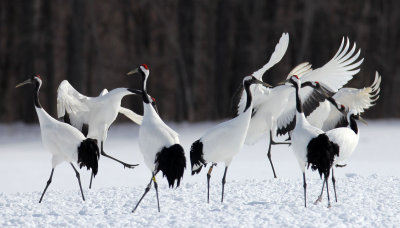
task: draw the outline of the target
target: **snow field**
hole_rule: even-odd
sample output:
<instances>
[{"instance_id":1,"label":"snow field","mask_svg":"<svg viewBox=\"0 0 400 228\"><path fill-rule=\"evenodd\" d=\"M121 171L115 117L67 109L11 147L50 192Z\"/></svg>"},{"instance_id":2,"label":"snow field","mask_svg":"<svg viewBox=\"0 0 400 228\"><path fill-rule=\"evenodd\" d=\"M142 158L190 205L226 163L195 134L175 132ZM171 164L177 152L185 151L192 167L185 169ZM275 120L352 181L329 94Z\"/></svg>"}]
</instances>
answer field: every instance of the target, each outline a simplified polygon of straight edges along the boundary
<instances>
[{"instance_id":1,"label":"snow field","mask_svg":"<svg viewBox=\"0 0 400 228\"><path fill-rule=\"evenodd\" d=\"M217 123L211 122L195 124L170 124L179 134L186 153L187 167L181 186L176 189L168 189L167 182L161 174L157 175L159 186L161 214L157 212L157 204L153 187L133 215L131 211L142 194L150 179L150 172L145 166L137 144L138 127L132 124L112 125L105 146L105 152L124 161L141 164L131 171L104 157L100 159L99 172L94 181L92 190L88 189L90 173L84 169L80 170L86 202L82 202L77 181L73 171L69 165L65 163L55 168L53 181L40 205L38 201L51 171L50 154L42 148L39 125L12 124L0 126L0 227L64 226L69 227L117 227L121 226L138 227L203 227L207 226L220 227L319 227L323 226L344 227L391 227L400 225L400 154L397 150L397 142L400 135L400 121L387 120L383 121L370 121L368 126L360 125L361 136L359 145L345 168L334 170L337 181L338 203L334 202L333 186L329 184L332 208L327 209L326 193L318 206L313 204L320 193L322 182L318 174L310 170L306 173L307 179L307 209L303 205L302 175L292 152L287 146L272 146L272 156L279 179L274 179L266 155L266 140L262 140L253 146L246 146L234 159L228 170L224 201L221 205L221 179L223 174L224 164L219 164L214 168L211 179L210 204L206 203L206 167L199 175L190 176L189 146L208 129Z\"/></svg>"}]
</instances>

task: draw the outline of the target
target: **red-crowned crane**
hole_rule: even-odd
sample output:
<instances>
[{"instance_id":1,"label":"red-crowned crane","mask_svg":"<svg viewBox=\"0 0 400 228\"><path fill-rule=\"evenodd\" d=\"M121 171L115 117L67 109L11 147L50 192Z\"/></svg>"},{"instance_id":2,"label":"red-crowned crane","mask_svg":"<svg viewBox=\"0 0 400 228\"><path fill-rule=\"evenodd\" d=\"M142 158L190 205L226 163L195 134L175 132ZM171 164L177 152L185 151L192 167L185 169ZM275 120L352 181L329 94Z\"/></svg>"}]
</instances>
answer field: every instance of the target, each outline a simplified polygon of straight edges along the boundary
<instances>
[{"instance_id":1,"label":"red-crowned crane","mask_svg":"<svg viewBox=\"0 0 400 228\"><path fill-rule=\"evenodd\" d=\"M205 167L208 163L212 163L207 174L207 202L209 202L209 186L211 174L213 167L218 162L225 162L225 169L222 181L222 187L221 202L223 202L224 196L224 187L226 180L226 176L227 170L234 156L240 151L243 146L253 109L252 97L250 87L253 84L261 84L269 87L269 85L263 82L258 80L253 76L246 76L243 80L243 85L247 98L245 108L241 114L234 118L225 122L221 123L210 129L198 140L193 143L191 147L190 155L192 171L192 175L199 173L204 165Z\"/></svg>"},{"instance_id":2,"label":"red-crowned crane","mask_svg":"<svg viewBox=\"0 0 400 228\"><path fill-rule=\"evenodd\" d=\"M61 82L57 91L57 109L59 118L63 117L65 122L70 124L80 130L85 136L96 139L102 155L120 163L125 167L129 168L133 168L137 166L137 164L128 164L105 153L104 148L104 143L107 137L108 129L117 117L118 113L122 113L134 122L140 125L143 117L126 108L121 107L121 101L124 96L134 94L140 94L140 91L132 89L122 88L117 88L110 91L104 89L98 97L88 97L78 92L71 86L67 80ZM91 177L89 188L91 188L93 175Z\"/></svg>"},{"instance_id":3,"label":"red-crowned crane","mask_svg":"<svg viewBox=\"0 0 400 228\"><path fill-rule=\"evenodd\" d=\"M304 111L305 116L309 116L327 97L331 96L336 92L359 72L358 68L364 59L357 61L360 51L354 54L356 49L355 43L350 50L350 43L348 39L345 46L345 39L343 39L338 51L332 59L323 66L317 69L312 70L308 63L301 64L292 70L289 75L296 75L301 76L303 82L300 94L303 101ZM249 145L253 144L266 134L269 134L269 139L268 156L275 178L276 174L271 157L271 145L278 144L290 144L287 142L279 143L275 143L272 136L277 133L282 134L290 131L294 129L295 109L295 94L290 83L285 83L274 87L268 88L257 86L252 90L254 98L253 115L251 119L245 143ZM260 69L252 74L261 81L264 73L282 58L287 48L288 36L284 34L276 46L275 51L272 55L270 61ZM242 93L238 105L237 114L243 113L246 97L245 93Z\"/></svg>"},{"instance_id":4,"label":"red-crowned crane","mask_svg":"<svg viewBox=\"0 0 400 228\"><path fill-rule=\"evenodd\" d=\"M44 195L52 180L55 167L62 162L69 162L75 172L79 185L83 200L85 200L80 179L80 174L74 166L73 163L77 163L80 168L84 166L92 170L93 175L97 175L98 167L99 149L95 139L87 138L77 129L65 123L59 121L51 117L42 107L39 101L39 91L42 84L42 81L39 75L36 75L31 77L27 80L17 85L16 88L26 84L34 84L35 90L33 95L35 108L37 113L40 125L42 141L44 146L52 155L52 168L49 180L48 180L45 188L40 198L39 203L41 203Z\"/></svg>"},{"instance_id":5,"label":"red-crowned crane","mask_svg":"<svg viewBox=\"0 0 400 228\"><path fill-rule=\"evenodd\" d=\"M308 122L304 114L303 107L300 95L301 83L298 76L294 75L289 79L289 83L293 84L296 90L296 95L295 99L296 103L296 112L295 127L291 134L291 145L298 162L303 175L304 200L304 204L306 208L306 186L307 188L305 173L306 165L311 166L312 170L318 170L320 176L324 175L325 182L327 182L334 159L339 153L339 146L330 140L328 136L320 129L313 126ZM330 207L330 200L329 196L328 185L326 185L327 189L328 203L328 207Z\"/></svg>"},{"instance_id":6,"label":"red-crowned crane","mask_svg":"<svg viewBox=\"0 0 400 228\"><path fill-rule=\"evenodd\" d=\"M345 108L342 104L342 112L346 114L345 123L337 123L345 126L336 128L326 131L326 134L330 141L338 145L339 149L338 154L334 157L334 161L332 167L332 181L334 189L335 196L335 200L337 203L336 182L334 175L334 167L342 167L346 166L341 164L344 162L351 156L359 142L359 130L357 125L356 120L359 120L366 123L360 115L358 110L352 110L344 112ZM327 180L323 180L323 184L320 196L318 198L315 203L322 202L322 196L325 184L328 184Z\"/></svg>"},{"instance_id":7,"label":"red-crowned crane","mask_svg":"<svg viewBox=\"0 0 400 228\"><path fill-rule=\"evenodd\" d=\"M186 167L186 160L183 147L180 144L178 134L164 123L156 111L151 103L150 97L147 93L146 87L149 74L149 68L144 63L142 65L128 73L128 75L139 73L142 80L142 88L141 93L143 101L143 110L144 108L143 120L139 132L139 147L144 159L144 162L151 172L151 178L149 184L146 186L145 191L132 211L133 213L150 189L153 182L156 192L158 211L160 211L158 192L158 185L156 181L156 174L160 171L166 176L170 188L173 188L176 181L176 187L178 187L183 176L184 170Z\"/></svg>"}]
</instances>

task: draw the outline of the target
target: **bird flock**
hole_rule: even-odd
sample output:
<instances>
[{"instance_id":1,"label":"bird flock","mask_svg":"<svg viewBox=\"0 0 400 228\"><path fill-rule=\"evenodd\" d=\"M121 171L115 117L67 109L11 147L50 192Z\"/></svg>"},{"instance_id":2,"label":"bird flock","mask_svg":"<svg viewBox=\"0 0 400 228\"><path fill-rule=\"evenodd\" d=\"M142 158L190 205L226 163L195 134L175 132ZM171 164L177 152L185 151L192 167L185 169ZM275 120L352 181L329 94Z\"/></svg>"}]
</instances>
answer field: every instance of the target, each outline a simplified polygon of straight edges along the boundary
<instances>
[{"instance_id":1,"label":"bird flock","mask_svg":"<svg viewBox=\"0 0 400 228\"><path fill-rule=\"evenodd\" d=\"M289 33L283 33L268 62L262 67L250 75L244 77L237 93L236 116L209 129L192 144L190 150L191 175L199 174L209 163L207 178L207 202L209 202L210 179L213 168L220 162L224 162L225 169L222 181L221 202L223 202L227 171L235 155L240 152L244 144L251 145L264 137L268 139L267 154L274 177L278 178L271 157L271 145L289 144L302 172L304 196L304 206L307 207L307 194L306 167L318 172L322 180L321 192L315 204L321 202L325 186L327 195L328 207L331 207L329 192L329 177L331 176L336 202L337 198L336 183L334 175L334 169L346 166L346 162L357 146L360 134L356 120L364 121L361 116L364 111L374 105L379 97L381 77L376 71L373 83L369 86L361 89L344 87L359 72L363 59L360 59L360 50L346 38L342 39L341 45L333 58L320 68L313 69L310 63L304 62L293 68L282 82L273 86L263 81L266 72L283 58L289 43ZM122 164L124 168L132 169L139 165L124 162L105 153L104 146L109 128L120 112L140 126L138 142L144 161L150 172L150 181L132 211L135 212L141 202L154 184L159 212L160 206L156 176L160 171L167 180L170 188L178 187L181 183L186 166L185 152L179 140L179 134L165 124L159 115L154 98L148 94L146 86L151 72L145 63L126 74L130 76L140 75L141 89L117 88L110 91L104 89L98 97L89 97L77 92L66 79L60 83L57 92L57 119L49 115L40 104L39 95L42 79L38 74L15 86L19 87L28 84L33 84L35 88L33 95L35 108L39 121L43 145L52 155L52 166L51 173L39 201L40 204L51 182L56 166L63 162L68 162L75 171L83 201L85 200L79 173L74 164L91 170L90 188L99 168L98 161L101 155ZM143 116L121 106L121 99L128 95L136 95L141 97L143 102ZM283 135L288 139L281 141L274 140L274 137Z\"/></svg>"}]
</instances>

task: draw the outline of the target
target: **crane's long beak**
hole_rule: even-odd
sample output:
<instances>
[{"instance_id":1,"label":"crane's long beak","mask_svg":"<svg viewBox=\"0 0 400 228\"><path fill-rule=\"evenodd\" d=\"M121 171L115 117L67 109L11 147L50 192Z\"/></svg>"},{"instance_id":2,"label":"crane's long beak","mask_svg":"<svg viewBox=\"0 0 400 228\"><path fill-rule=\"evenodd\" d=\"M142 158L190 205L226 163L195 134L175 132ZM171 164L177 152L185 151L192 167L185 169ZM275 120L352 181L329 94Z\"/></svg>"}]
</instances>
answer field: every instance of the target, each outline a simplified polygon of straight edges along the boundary
<instances>
[{"instance_id":1,"label":"crane's long beak","mask_svg":"<svg viewBox=\"0 0 400 228\"><path fill-rule=\"evenodd\" d=\"M33 80L29 79L25 81L21 83L19 83L18 86L17 84L15 88L17 88L26 84L30 84L32 81Z\"/></svg>"},{"instance_id":2,"label":"crane's long beak","mask_svg":"<svg viewBox=\"0 0 400 228\"><path fill-rule=\"evenodd\" d=\"M260 80L258 84L260 84L268 88L273 87L269 84L261 81Z\"/></svg>"},{"instance_id":3,"label":"crane's long beak","mask_svg":"<svg viewBox=\"0 0 400 228\"><path fill-rule=\"evenodd\" d=\"M277 86L283 85L287 83L288 82L290 81L288 80L287 80L277 83Z\"/></svg>"},{"instance_id":4,"label":"crane's long beak","mask_svg":"<svg viewBox=\"0 0 400 228\"><path fill-rule=\"evenodd\" d=\"M273 87L269 84L254 78L251 82L253 84L260 84L268 88L269 87Z\"/></svg>"},{"instance_id":5,"label":"crane's long beak","mask_svg":"<svg viewBox=\"0 0 400 228\"><path fill-rule=\"evenodd\" d=\"M132 75L136 73L138 73L138 68L135 69L130 71L125 75Z\"/></svg>"},{"instance_id":6,"label":"crane's long beak","mask_svg":"<svg viewBox=\"0 0 400 228\"><path fill-rule=\"evenodd\" d=\"M360 116L358 118L360 121L366 125L368 125L367 121L363 118Z\"/></svg>"}]
</instances>

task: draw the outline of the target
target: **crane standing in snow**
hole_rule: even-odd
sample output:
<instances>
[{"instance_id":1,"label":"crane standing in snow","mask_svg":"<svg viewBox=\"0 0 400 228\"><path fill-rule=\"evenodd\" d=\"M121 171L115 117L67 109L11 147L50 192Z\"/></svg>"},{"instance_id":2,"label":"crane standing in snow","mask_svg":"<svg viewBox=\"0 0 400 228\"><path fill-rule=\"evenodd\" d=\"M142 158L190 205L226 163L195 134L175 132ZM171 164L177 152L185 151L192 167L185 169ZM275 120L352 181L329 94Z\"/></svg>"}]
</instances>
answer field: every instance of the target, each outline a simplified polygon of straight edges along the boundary
<instances>
[{"instance_id":1,"label":"crane standing in snow","mask_svg":"<svg viewBox=\"0 0 400 228\"><path fill-rule=\"evenodd\" d=\"M147 93L146 87L149 71L147 65L143 64L136 69L129 72L128 75L139 73L142 79L142 89L141 93L143 100L143 106L144 112L142 124L139 131L139 146L146 165L152 173L150 181L146 188L144 193L132 211L133 212L136 210L142 200L150 189L153 181L156 192L158 211L160 211L158 192L158 185L155 176L161 170L166 177L170 187L173 188L176 180L176 187L178 187L183 176L184 170L186 167L186 160L183 149L179 141L178 134L166 125L159 116L150 101L150 97Z\"/></svg>"},{"instance_id":2,"label":"crane standing in snow","mask_svg":"<svg viewBox=\"0 0 400 228\"><path fill-rule=\"evenodd\" d=\"M347 113L346 117L347 127L341 127L335 128L326 132L327 137L328 136L329 140L339 146L339 150L338 155L334 157L334 161L332 167L332 181L334 189L335 196L335 200L337 203L336 185L336 181L334 175L334 166L340 167L344 167L345 165L338 164L347 160L351 156L355 149L358 144L359 138L359 130L357 125L356 120L359 120L366 123L363 119L358 113L357 111L353 110L346 112L343 104L341 111L346 114ZM322 196L325 184L328 184L327 180L324 180L320 196L318 198L314 203L322 202Z\"/></svg>"},{"instance_id":3,"label":"crane standing in snow","mask_svg":"<svg viewBox=\"0 0 400 228\"><path fill-rule=\"evenodd\" d=\"M252 97L250 87L253 84L261 84L264 86L270 87L270 85L258 80L252 76L246 76L243 80L243 86L246 93L246 104L243 112L235 118L217 125L209 130L198 140L193 143L191 147L190 155L192 171L192 175L199 173L201 170L203 165L205 166L210 162L212 163L207 174L207 202L209 202L209 189L211 174L213 167L218 162L225 162L225 169L222 181L222 187L221 202L223 202L224 196L224 187L226 180L226 176L227 170L234 156L240 151L243 146L253 109Z\"/></svg>"},{"instance_id":4,"label":"crane standing in snow","mask_svg":"<svg viewBox=\"0 0 400 228\"><path fill-rule=\"evenodd\" d=\"M334 159L339 153L339 146L330 140L326 134L322 130L311 125L307 120L304 114L302 102L300 96L301 83L298 76L294 75L288 80L296 89L296 114L295 127L291 135L291 146L294 152L303 174L304 202L306 208L306 186L307 188L305 173L306 164L311 165L312 170L318 170L320 176L324 175L325 182L327 182ZM327 189L328 203L328 207L330 207L330 202L328 185L326 185Z\"/></svg>"},{"instance_id":5,"label":"crane standing in snow","mask_svg":"<svg viewBox=\"0 0 400 228\"><path fill-rule=\"evenodd\" d=\"M58 118L63 117L65 122L70 124L80 130L86 136L96 139L102 155L120 163L125 167L129 168L133 168L137 166L137 164L128 164L105 153L104 148L104 143L107 137L108 129L117 117L118 113L121 113L125 115L134 122L140 125L142 121L142 116L138 115L131 110L121 107L121 100L124 96L134 94L140 94L140 91L132 89L122 88L117 88L108 92L105 88L98 97L88 97L81 94L77 91L65 80L60 83L57 93L57 104ZM91 177L89 188L91 188L93 175Z\"/></svg>"},{"instance_id":6,"label":"crane standing in snow","mask_svg":"<svg viewBox=\"0 0 400 228\"><path fill-rule=\"evenodd\" d=\"M34 84L35 86L34 101L35 107L39 120L43 145L48 151L52 153L52 168L50 177L38 203L41 203L44 195L52 180L55 167L59 164L65 161L70 163L77 177L83 200L85 200L81 184L79 173L72 163L72 162L76 162L82 169L83 165L92 170L93 175L97 175L98 167L99 149L95 139L87 138L77 129L65 123L60 122L50 116L42 107L39 101L39 91L42 81L39 75L36 75L17 85L16 88L26 84Z\"/></svg>"}]
</instances>

